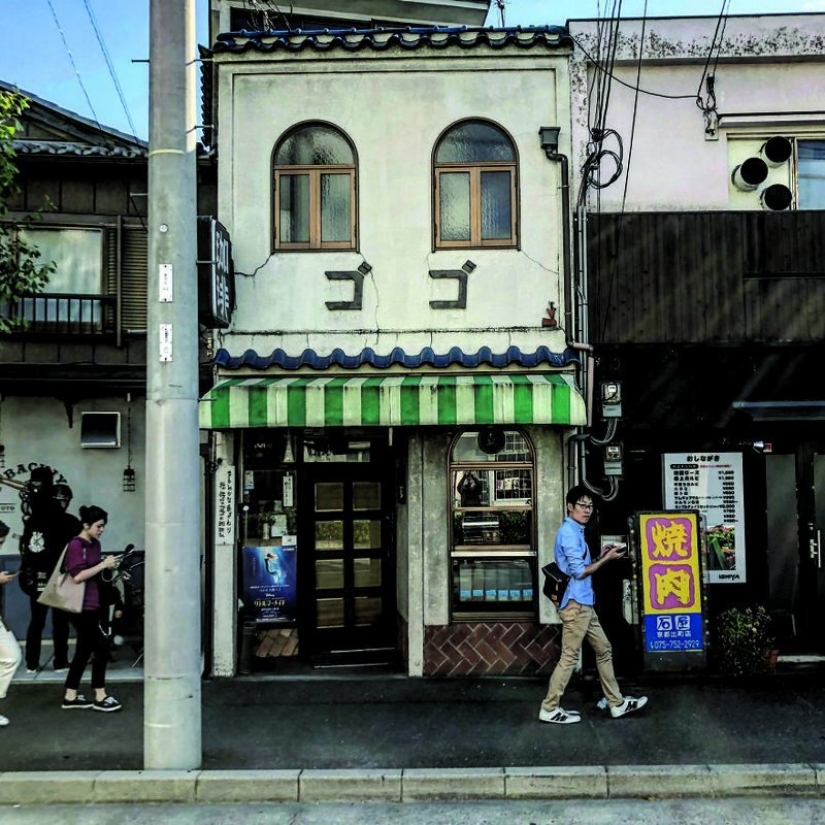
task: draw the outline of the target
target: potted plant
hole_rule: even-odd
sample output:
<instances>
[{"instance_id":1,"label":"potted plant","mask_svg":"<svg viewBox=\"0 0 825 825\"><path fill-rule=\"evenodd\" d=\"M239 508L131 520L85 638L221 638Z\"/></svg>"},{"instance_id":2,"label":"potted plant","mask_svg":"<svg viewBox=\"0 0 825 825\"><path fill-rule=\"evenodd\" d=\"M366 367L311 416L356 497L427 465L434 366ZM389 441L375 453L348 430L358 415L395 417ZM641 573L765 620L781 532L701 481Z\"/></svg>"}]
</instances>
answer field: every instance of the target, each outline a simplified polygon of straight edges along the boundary
<instances>
[{"instance_id":1,"label":"potted plant","mask_svg":"<svg viewBox=\"0 0 825 825\"><path fill-rule=\"evenodd\" d=\"M720 614L717 621L716 641L720 671L725 675L735 677L745 677L764 676L772 671L775 660L773 655L774 638L771 632L771 619L763 605L740 608L735 607L727 609Z\"/></svg>"}]
</instances>

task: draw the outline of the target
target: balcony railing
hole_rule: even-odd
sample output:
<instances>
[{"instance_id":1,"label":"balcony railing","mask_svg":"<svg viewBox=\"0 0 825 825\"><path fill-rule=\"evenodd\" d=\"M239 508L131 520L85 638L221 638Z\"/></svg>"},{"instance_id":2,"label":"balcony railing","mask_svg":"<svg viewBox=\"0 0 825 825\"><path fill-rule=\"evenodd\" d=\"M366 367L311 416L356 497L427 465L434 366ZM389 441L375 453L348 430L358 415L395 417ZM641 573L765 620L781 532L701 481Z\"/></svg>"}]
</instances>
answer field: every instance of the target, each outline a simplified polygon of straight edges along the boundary
<instances>
[{"instance_id":1,"label":"balcony railing","mask_svg":"<svg viewBox=\"0 0 825 825\"><path fill-rule=\"evenodd\" d=\"M31 335L74 335L95 336L115 334L116 328L116 309L115 296L108 296L97 294L78 294L45 293L25 296L8 305L9 318L13 321L24 322L16 329L20 333Z\"/></svg>"}]
</instances>

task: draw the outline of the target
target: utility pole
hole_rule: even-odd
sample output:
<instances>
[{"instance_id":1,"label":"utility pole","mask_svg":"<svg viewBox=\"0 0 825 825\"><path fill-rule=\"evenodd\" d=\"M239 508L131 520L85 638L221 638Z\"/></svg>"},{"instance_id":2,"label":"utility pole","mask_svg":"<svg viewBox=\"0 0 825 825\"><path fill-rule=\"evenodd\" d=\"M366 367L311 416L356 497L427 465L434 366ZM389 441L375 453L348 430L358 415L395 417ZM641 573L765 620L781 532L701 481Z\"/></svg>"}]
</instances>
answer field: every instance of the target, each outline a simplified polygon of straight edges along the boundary
<instances>
[{"instance_id":1,"label":"utility pole","mask_svg":"<svg viewBox=\"0 0 825 825\"><path fill-rule=\"evenodd\" d=\"M150 0L150 78L149 147L146 453L146 584L144 684L144 768L149 769L197 769L202 762L201 679L200 508L198 402L198 306L196 252L195 0Z\"/></svg>"}]
</instances>

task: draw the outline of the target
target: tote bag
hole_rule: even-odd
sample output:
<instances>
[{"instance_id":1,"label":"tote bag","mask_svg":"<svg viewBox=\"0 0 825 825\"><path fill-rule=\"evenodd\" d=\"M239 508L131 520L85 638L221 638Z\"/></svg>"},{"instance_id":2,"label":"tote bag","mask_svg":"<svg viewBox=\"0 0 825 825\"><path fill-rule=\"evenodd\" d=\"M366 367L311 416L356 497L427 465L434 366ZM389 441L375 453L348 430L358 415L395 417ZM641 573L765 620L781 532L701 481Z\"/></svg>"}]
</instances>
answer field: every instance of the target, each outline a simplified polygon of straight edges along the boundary
<instances>
[{"instance_id":1,"label":"tote bag","mask_svg":"<svg viewBox=\"0 0 825 825\"><path fill-rule=\"evenodd\" d=\"M77 584L68 572L61 572L65 556L68 548L68 543L62 553L43 591L37 601L41 604L71 613L81 613L85 591L85 581Z\"/></svg>"}]
</instances>

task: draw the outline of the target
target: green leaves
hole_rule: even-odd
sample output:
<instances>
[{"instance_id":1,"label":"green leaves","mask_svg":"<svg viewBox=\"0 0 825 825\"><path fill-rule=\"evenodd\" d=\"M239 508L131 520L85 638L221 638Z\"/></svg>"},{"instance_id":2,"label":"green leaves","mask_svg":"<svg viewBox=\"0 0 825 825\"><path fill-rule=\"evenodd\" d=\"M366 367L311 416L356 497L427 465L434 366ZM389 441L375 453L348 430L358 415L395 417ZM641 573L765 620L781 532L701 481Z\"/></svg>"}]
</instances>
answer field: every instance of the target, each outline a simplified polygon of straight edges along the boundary
<instances>
[{"instance_id":1,"label":"green leaves","mask_svg":"<svg viewBox=\"0 0 825 825\"><path fill-rule=\"evenodd\" d=\"M723 674L731 676L759 676L767 674L770 669L770 653L774 643L774 639L771 633L771 620L763 605L756 605L755 607L739 608L731 608L721 613L717 619L716 638L720 669Z\"/></svg>"},{"instance_id":2,"label":"green leaves","mask_svg":"<svg viewBox=\"0 0 825 825\"><path fill-rule=\"evenodd\" d=\"M15 160L14 139L20 127L19 119L28 106L28 100L23 96L8 92L0 92L0 335L25 326L25 321L19 317L15 311L16 302L24 295L40 292L46 286L50 274L56 270L55 262L40 262L41 252L21 235L21 231L37 220L38 216L29 214L21 218L11 219L8 205L10 199L20 191L16 181L18 170Z\"/></svg>"}]
</instances>

